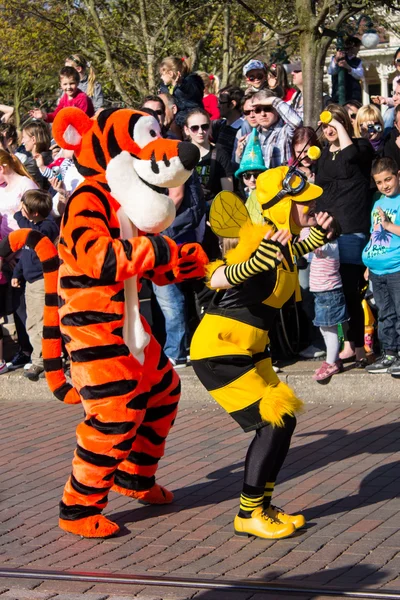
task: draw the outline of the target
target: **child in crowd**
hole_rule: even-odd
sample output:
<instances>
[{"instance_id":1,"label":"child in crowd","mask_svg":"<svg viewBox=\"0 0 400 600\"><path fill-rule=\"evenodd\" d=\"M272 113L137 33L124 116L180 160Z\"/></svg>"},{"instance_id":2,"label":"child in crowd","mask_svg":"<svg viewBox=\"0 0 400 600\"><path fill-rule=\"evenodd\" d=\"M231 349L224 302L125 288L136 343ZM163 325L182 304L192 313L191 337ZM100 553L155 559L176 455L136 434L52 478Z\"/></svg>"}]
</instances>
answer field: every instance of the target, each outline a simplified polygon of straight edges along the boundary
<instances>
[{"instance_id":1,"label":"child in crowd","mask_svg":"<svg viewBox=\"0 0 400 600\"><path fill-rule=\"evenodd\" d=\"M205 72L199 72L197 73L203 81L204 85L204 91L203 102L204 108L209 115L211 120L216 120L220 118L220 111L218 105L218 98L216 93L218 93L219 83L218 78L212 74L209 74Z\"/></svg>"},{"instance_id":2,"label":"child in crowd","mask_svg":"<svg viewBox=\"0 0 400 600\"><path fill-rule=\"evenodd\" d=\"M332 239L321 247L316 249L311 255L309 289L313 293L315 301L315 317L313 322L315 326L319 327L326 346L326 359L313 375L314 381L321 381L343 371L343 365L339 357L340 346L338 332L338 325L348 320L340 273L339 247L337 240ZM335 230L332 237L338 237L340 234L337 223L335 223Z\"/></svg>"},{"instance_id":3,"label":"child in crowd","mask_svg":"<svg viewBox=\"0 0 400 600\"><path fill-rule=\"evenodd\" d=\"M365 370L370 373L389 373L393 375L400 375L400 174L396 163L389 157L377 159L372 165L372 174L379 193L372 208L371 219L371 237L363 252L362 258L369 272L369 278L372 283L374 299L378 310L378 337L382 353L376 362L367 366Z\"/></svg>"},{"instance_id":4,"label":"child in crowd","mask_svg":"<svg viewBox=\"0 0 400 600\"><path fill-rule=\"evenodd\" d=\"M68 66L61 68L60 75L60 83L63 93L55 110L51 113L47 113L42 109L34 109L30 111L30 116L38 119L42 119L47 122L52 123L55 117L62 108L69 107L76 107L81 109L91 118L94 114L94 110L92 100L84 92L79 89L80 77L78 72L75 68Z\"/></svg>"},{"instance_id":5,"label":"child in crowd","mask_svg":"<svg viewBox=\"0 0 400 600\"><path fill-rule=\"evenodd\" d=\"M26 281L25 294L27 313L26 327L33 350L31 357L31 366L24 370L24 375L35 382L44 370L41 348L43 324L43 315L45 300L45 292L42 266L34 250L26 247L22 250L20 259L14 270L11 283L12 287L17 288L21 286L22 281ZM49 216L52 208L52 200L49 194L42 190L29 190L22 195L20 210L13 215L20 228L27 228L39 231L54 242L59 234L59 230L54 220Z\"/></svg>"},{"instance_id":6,"label":"child in crowd","mask_svg":"<svg viewBox=\"0 0 400 600\"><path fill-rule=\"evenodd\" d=\"M170 93L174 97L178 111L176 115L175 120L179 127L183 127L186 115L189 110L196 108L203 108L204 82L198 74L190 72L190 64L188 59L171 56L162 60L160 64L160 76L163 82L159 91L162 93Z\"/></svg>"},{"instance_id":7,"label":"child in crowd","mask_svg":"<svg viewBox=\"0 0 400 600\"><path fill-rule=\"evenodd\" d=\"M33 155L37 166L42 176L47 178L50 182L56 176L60 181L64 180L66 172L73 164L73 151L69 150L65 150L58 147L53 140L50 149L52 151L53 161L46 166L42 155L39 153ZM53 150L57 151L53 155Z\"/></svg>"},{"instance_id":8,"label":"child in crowd","mask_svg":"<svg viewBox=\"0 0 400 600\"><path fill-rule=\"evenodd\" d=\"M78 71L80 79L79 85L79 89L87 94L92 101L95 113L104 106L104 100L102 88L100 84L96 79L96 75L92 65L82 55L72 54L65 59L65 66L73 67Z\"/></svg>"}]
</instances>

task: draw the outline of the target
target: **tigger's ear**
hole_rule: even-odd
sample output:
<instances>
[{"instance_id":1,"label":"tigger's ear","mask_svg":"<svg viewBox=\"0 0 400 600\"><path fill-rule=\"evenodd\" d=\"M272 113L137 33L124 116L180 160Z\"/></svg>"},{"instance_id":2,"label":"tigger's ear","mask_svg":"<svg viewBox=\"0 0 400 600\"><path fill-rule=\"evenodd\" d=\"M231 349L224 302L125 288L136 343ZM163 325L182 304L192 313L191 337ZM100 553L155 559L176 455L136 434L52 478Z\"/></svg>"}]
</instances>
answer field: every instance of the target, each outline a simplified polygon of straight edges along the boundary
<instances>
[{"instance_id":1,"label":"tigger's ear","mask_svg":"<svg viewBox=\"0 0 400 600\"><path fill-rule=\"evenodd\" d=\"M57 114L53 123L52 130L53 137L58 145L62 148L77 151L80 147L83 135L91 129L94 123L82 110L74 107L71 107L63 109Z\"/></svg>"}]
</instances>

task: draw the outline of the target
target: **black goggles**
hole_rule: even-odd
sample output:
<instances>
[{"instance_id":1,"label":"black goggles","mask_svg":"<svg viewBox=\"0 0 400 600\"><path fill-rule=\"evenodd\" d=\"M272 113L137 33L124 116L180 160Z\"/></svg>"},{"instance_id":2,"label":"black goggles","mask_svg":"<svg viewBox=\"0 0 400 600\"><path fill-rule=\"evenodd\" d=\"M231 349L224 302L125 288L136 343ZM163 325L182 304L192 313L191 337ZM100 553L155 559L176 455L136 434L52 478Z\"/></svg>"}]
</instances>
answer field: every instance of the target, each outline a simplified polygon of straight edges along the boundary
<instances>
[{"instance_id":1,"label":"black goggles","mask_svg":"<svg viewBox=\"0 0 400 600\"><path fill-rule=\"evenodd\" d=\"M307 183L307 179L304 173L299 170L295 168L289 170L282 183L282 190L273 198L267 202L262 205L262 209L265 210L272 208L275 205L283 198L288 195L293 196L300 194L304 189ZM294 177L299 177L299 182L295 185L291 184Z\"/></svg>"}]
</instances>

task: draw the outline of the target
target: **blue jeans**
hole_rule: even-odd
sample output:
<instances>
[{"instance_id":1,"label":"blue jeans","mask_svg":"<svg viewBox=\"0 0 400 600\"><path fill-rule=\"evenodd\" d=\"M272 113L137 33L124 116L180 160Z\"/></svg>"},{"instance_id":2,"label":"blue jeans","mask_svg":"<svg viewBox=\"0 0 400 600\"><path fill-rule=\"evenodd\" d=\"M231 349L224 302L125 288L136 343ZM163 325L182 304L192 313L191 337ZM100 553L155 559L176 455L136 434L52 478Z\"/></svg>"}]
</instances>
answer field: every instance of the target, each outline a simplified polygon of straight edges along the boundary
<instances>
[{"instance_id":1,"label":"blue jeans","mask_svg":"<svg viewBox=\"0 0 400 600\"><path fill-rule=\"evenodd\" d=\"M384 275L376 275L370 271L370 278L373 288L373 293L378 310L378 337L382 350L388 353L396 354L400 349L400 272Z\"/></svg>"},{"instance_id":2,"label":"blue jeans","mask_svg":"<svg viewBox=\"0 0 400 600\"><path fill-rule=\"evenodd\" d=\"M340 260L340 264L345 264L362 265L362 252L367 243L366 235L362 233L354 233L350 234L343 234L339 236L338 241Z\"/></svg>"},{"instance_id":3,"label":"blue jeans","mask_svg":"<svg viewBox=\"0 0 400 600\"><path fill-rule=\"evenodd\" d=\"M171 284L163 286L158 286L152 283L157 300L165 319L166 340L164 347L164 351L168 358L172 359L178 363L186 362L187 356L187 335L188 331L187 324L187 312L185 295L183 289L182 284Z\"/></svg>"}]
</instances>

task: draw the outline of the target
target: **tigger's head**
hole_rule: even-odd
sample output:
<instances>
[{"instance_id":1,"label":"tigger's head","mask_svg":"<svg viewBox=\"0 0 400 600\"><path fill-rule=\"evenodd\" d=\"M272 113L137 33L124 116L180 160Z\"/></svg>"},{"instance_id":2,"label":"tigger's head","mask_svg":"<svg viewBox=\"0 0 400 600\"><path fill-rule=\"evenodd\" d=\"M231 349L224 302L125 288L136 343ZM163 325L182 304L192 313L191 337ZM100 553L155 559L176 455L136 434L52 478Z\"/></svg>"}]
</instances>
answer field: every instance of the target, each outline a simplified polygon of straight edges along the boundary
<instances>
[{"instance_id":1,"label":"tigger's head","mask_svg":"<svg viewBox=\"0 0 400 600\"><path fill-rule=\"evenodd\" d=\"M129 109L107 109L102 111L96 119L91 119L78 108L65 108L58 113L53 124L53 137L62 148L74 150L76 168L85 179L97 182L110 193L136 227L143 231L154 233L161 231L169 226L175 218L175 205L165 193L165 189L180 186L187 180L199 159L199 151L194 144L162 138L158 121L148 114Z\"/></svg>"}]
</instances>

